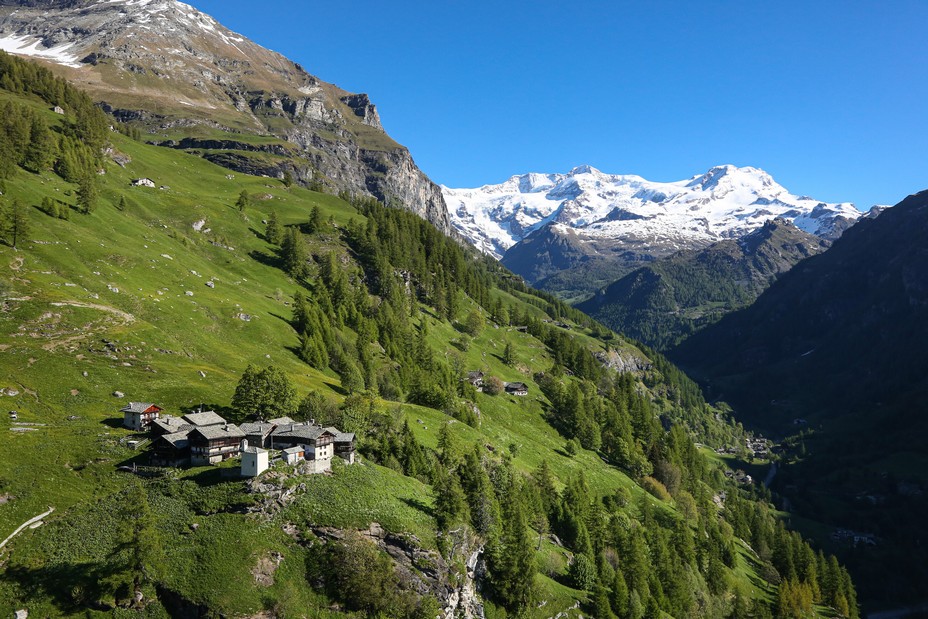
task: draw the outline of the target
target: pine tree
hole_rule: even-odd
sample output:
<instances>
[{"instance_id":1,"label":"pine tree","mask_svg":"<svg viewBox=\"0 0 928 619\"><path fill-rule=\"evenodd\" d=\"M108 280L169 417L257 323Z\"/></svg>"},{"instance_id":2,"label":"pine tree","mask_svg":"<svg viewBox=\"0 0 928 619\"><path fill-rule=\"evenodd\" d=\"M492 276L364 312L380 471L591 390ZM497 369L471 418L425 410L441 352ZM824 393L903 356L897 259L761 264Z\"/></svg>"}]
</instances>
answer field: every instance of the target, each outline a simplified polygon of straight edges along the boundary
<instances>
[{"instance_id":1,"label":"pine tree","mask_svg":"<svg viewBox=\"0 0 928 619\"><path fill-rule=\"evenodd\" d=\"M507 609L514 610L521 609L530 604L534 595L534 579L537 569L534 556L534 548L529 533L523 504L519 499L518 482L513 479L506 490L507 500L503 502L502 531L497 540L489 550L488 559L492 588L495 595Z\"/></svg>"},{"instance_id":2,"label":"pine tree","mask_svg":"<svg viewBox=\"0 0 928 619\"><path fill-rule=\"evenodd\" d=\"M237 199L236 206L240 212L244 212L245 209L249 206L250 200L248 192L243 188Z\"/></svg>"},{"instance_id":3,"label":"pine tree","mask_svg":"<svg viewBox=\"0 0 928 619\"><path fill-rule=\"evenodd\" d=\"M25 241L30 231L30 226L27 215L26 210L18 199L13 199L4 210L3 225L3 233L9 246L17 250L19 244Z\"/></svg>"},{"instance_id":4,"label":"pine tree","mask_svg":"<svg viewBox=\"0 0 928 619\"><path fill-rule=\"evenodd\" d=\"M35 115L31 124L29 142L24 155L23 166L32 171L38 173L49 169L55 160L57 153L57 140L41 116Z\"/></svg>"},{"instance_id":5,"label":"pine tree","mask_svg":"<svg viewBox=\"0 0 928 619\"><path fill-rule=\"evenodd\" d=\"M514 365L515 361L514 350L511 342L507 342L504 350L502 359L504 364L510 366Z\"/></svg>"},{"instance_id":6,"label":"pine tree","mask_svg":"<svg viewBox=\"0 0 928 619\"><path fill-rule=\"evenodd\" d=\"M439 528L446 531L465 518L467 507L465 495L455 474L447 470L442 464L434 468L432 486L434 497L434 515Z\"/></svg>"},{"instance_id":7,"label":"pine tree","mask_svg":"<svg viewBox=\"0 0 928 619\"><path fill-rule=\"evenodd\" d=\"M311 211L309 220L307 225L309 233L316 233L320 231L322 227L322 219L320 211L318 206L313 206Z\"/></svg>"},{"instance_id":8,"label":"pine tree","mask_svg":"<svg viewBox=\"0 0 928 619\"><path fill-rule=\"evenodd\" d=\"M302 236L296 227L290 227L284 236L281 245L281 256L284 264L284 268L287 273L296 279L300 279L306 276L307 270L307 251Z\"/></svg>"},{"instance_id":9,"label":"pine tree","mask_svg":"<svg viewBox=\"0 0 928 619\"><path fill-rule=\"evenodd\" d=\"M616 570L614 579L610 595L610 604L613 611L618 616L623 618L628 616L629 610L629 591L623 574L621 570Z\"/></svg>"},{"instance_id":10,"label":"pine tree","mask_svg":"<svg viewBox=\"0 0 928 619\"><path fill-rule=\"evenodd\" d=\"M83 214L90 214L95 210L98 201L99 193L95 176L89 173L81 176L78 182L77 205Z\"/></svg>"},{"instance_id":11,"label":"pine tree","mask_svg":"<svg viewBox=\"0 0 928 619\"><path fill-rule=\"evenodd\" d=\"M276 245L280 245L283 237L283 232L278 220L276 211L271 211L266 223L265 238L269 243Z\"/></svg>"}]
</instances>

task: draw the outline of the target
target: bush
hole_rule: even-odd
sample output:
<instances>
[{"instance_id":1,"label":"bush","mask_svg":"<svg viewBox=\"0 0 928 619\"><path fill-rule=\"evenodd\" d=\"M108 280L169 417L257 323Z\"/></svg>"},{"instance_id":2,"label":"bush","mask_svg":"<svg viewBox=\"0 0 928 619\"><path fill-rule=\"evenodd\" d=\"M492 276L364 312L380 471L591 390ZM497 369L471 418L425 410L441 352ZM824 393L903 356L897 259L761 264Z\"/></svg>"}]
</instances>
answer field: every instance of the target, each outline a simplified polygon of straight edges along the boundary
<instances>
[{"instance_id":1,"label":"bush","mask_svg":"<svg viewBox=\"0 0 928 619\"><path fill-rule=\"evenodd\" d=\"M668 501L671 499L671 495L663 484L655 478L647 476L642 479L641 484L642 488L655 497L663 501Z\"/></svg>"},{"instance_id":2,"label":"bush","mask_svg":"<svg viewBox=\"0 0 928 619\"><path fill-rule=\"evenodd\" d=\"M498 377L490 376L484 380L483 387L483 392L489 395L494 396L502 392L504 388L502 381Z\"/></svg>"},{"instance_id":3,"label":"bush","mask_svg":"<svg viewBox=\"0 0 928 619\"><path fill-rule=\"evenodd\" d=\"M568 576L571 583L574 588L586 591L591 590L596 582L596 567L594 562L587 554L577 554L568 571Z\"/></svg>"}]
</instances>

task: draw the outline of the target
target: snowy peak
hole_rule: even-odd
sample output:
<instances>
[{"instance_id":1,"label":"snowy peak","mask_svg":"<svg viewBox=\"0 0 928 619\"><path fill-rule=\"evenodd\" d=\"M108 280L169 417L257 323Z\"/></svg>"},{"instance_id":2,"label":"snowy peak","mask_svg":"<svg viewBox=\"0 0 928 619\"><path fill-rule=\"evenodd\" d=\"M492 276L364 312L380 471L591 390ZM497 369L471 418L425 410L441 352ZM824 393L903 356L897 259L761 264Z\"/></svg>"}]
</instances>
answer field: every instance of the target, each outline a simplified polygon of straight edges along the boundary
<instances>
[{"instance_id":1,"label":"snowy peak","mask_svg":"<svg viewBox=\"0 0 928 619\"><path fill-rule=\"evenodd\" d=\"M777 217L785 219L805 231L829 239L835 238L862 215L851 203L831 204L793 195L760 168L721 165L685 180L673 182L652 182L639 176L606 174L589 165L580 165L565 174L525 174L512 177L502 184L482 186L478 190L442 188L454 226L480 249L497 257L537 229L555 223L572 228L581 239L593 242L633 240L638 244L659 237L665 247L680 249L700 247L725 238L738 238L762 226L766 221Z\"/></svg>"}]
</instances>

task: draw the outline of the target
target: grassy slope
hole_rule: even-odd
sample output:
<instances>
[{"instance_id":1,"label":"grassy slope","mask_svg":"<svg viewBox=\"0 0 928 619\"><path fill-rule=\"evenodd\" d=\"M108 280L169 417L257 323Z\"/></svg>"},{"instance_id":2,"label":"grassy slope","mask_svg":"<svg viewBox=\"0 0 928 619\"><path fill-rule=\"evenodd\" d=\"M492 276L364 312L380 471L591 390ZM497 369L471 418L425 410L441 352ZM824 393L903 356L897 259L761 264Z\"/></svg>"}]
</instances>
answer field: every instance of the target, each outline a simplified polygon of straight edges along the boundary
<instances>
[{"instance_id":1,"label":"grassy slope","mask_svg":"<svg viewBox=\"0 0 928 619\"><path fill-rule=\"evenodd\" d=\"M117 493L133 481L113 468L138 456L122 443L131 433L120 428L118 409L130 399L156 402L175 415L199 404L226 406L246 363L277 364L289 374L303 394L310 388L327 390L338 381L303 364L289 347L296 345L287 300L296 287L281 271L267 264L273 249L259 237L263 219L274 209L284 224L305 221L313 205L340 225L360 216L340 199L299 189L287 191L275 180L235 175L189 154L143 145L114 134L115 147L133 157L125 169L108 163L100 205L91 216L72 212L70 221L56 220L30 207L31 241L18 251L0 246L0 280L11 289L0 316L0 387L15 387L21 394L1 399L4 407L21 411L19 421L46 424L31 432L13 432L7 415L0 417L4 445L0 465L0 494L16 497L0 506L0 539L52 504L57 510L42 528L24 532L10 547L5 568L13 578L0 578L0 615L27 605L36 616L67 614L70 594L44 585L79 569L82 562L106 552ZM279 520L269 525L226 510L220 496L214 510L202 505L212 493L237 492L241 482L223 481L209 468L190 471L181 491L152 488L150 494L173 571L167 582L191 599L229 613L257 612L273 600L284 613L313 611L324 617L326 603L305 586L303 550L279 530ZM559 478L583 469L594 492L606 493L621 485L642 492L632 481L588 451L569 459L562 449L564 441L543 419L543 400L530 375L552 363L541 344L526 334L488 326L464 355L469 366L485 368L505 379L529 382L528 398L479 395L480 431L455 422L453 428L464 449L477 442L502 450L517 444L516 467L527 472L546 459ZM376 520L390 529L412 531L428 546L435 542L429 487L384 468L368 465L309 480L310 494L327 500L295 503L293 511L320 524L361 527ZM33 206L47 196L73 204L72 187L53 176L21 172L6 184L8 193ZM438 428L449 419L439 411L403 405L412 429L427 446L435 446ZM256 587L250 570L259 557L275 550L285 556L274 585L267 589ZM545 617L585 595L539 576L551 604L534 613ZM449 324L433 321L429 332L437 351L458 335ZM242 189L260 198L242 216L233 205ZM499 358L507 340L515 346L517 367L504 366ZM130 188L131 178L148 177L170 189ZM211 233L196 232L191 225L204 218ZM117 341L118 353L104 350L103 338ZM122 213L114 207L124 195L129 207ZM127 394L123 401L112 396L114 389ZM242 312L253 316L247 323L236 316ZM201 525L193 535L188 525Z\"/></svg>"}]
</instances>

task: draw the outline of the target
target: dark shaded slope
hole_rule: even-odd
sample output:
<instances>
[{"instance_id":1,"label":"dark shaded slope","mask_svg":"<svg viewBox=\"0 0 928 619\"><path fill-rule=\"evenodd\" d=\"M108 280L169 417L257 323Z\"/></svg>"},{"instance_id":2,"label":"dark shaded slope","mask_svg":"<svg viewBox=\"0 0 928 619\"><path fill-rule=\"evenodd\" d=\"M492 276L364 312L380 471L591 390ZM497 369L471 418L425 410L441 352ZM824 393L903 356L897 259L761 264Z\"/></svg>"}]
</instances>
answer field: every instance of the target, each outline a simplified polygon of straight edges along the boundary
<instances>
[{"instance_id":1,"label":"dark shaded slope","mask_svg":"<svg viewBox=\"0 0 928 619\"><path fill-rule=\"evenodd\" d=\"M727 240L716 243L702 250L681 252L633 271L577 307L611 327L653 347L662 350L674 345L695 331L716 321L727 313L749 304L778 277L803 259L823 251L830 245L827 241L802 231L786 221L780 219L767 222L763 227L739 240Z\"/></svg>"},{"instance_id":2,"label":"dark shaded slope","mask_svg":"<svg viewBox=\"0 0 928 619\"><path fill-rule=\"evenodd\" d=\"M783 434L805 430L794 451L798 461L782 468L775 487L788 496L794 511L828 526L819 530L824 542L843 552L861 584L861 597L872 605L888 605L924 597L924 583L928 581L928 541L923 524L928 515L928 416L924 411L928 387L928 191L911 196L876 219L864 220L846 232L829 251L806 261L782 277L749 307L692 336L669 355L708 385L710 395L731 401L743 422ZM833 537L839 528L873 535L874 544L837 541Z\"/></svg>"}]
</instances>

